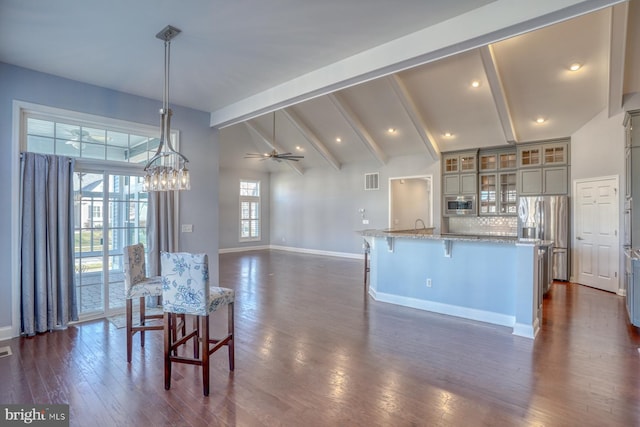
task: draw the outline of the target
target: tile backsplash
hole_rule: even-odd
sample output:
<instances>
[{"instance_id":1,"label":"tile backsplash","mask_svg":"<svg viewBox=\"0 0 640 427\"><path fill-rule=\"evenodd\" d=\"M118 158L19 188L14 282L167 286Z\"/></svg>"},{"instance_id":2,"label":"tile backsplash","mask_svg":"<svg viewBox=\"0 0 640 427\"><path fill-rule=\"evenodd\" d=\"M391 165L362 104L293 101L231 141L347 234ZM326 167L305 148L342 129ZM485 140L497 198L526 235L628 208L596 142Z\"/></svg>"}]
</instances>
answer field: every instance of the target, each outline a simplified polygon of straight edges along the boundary
<instances>
[{"instance_id":1,"label":"tile backsplash","mask_svg":"<svg viewBox=\"0 0 640 427\"><path fill-rule=\"evenodd\" d=\"M449 233L471 234L480 235L509 236L517 236L517 216L461 216L459 217L449 217L448 220L449 225L448 228Z\"/></svg>"}]
</instances>

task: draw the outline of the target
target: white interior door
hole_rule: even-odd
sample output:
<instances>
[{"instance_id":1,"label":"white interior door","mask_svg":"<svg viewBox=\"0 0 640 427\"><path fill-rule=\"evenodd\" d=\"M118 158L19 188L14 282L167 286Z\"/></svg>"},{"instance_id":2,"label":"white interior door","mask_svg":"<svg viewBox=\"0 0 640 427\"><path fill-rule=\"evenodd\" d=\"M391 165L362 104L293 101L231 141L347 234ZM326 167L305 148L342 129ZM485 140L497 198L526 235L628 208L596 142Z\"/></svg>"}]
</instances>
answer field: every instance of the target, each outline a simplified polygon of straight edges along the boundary
<instances>
[{"instance_id":1,"label":"white interior door","mask_svg":"<svg viewBox=\"0 0 640 427\"><path fill-rule=\"evenodd\" d=\"M618 212L618 177L607 177L576 181L575 188L575 238L574 245L578 271L577 282L586 285L612 292L617 292L619 287L618 270L619 261Z\"/></svg>"}]
</instances>

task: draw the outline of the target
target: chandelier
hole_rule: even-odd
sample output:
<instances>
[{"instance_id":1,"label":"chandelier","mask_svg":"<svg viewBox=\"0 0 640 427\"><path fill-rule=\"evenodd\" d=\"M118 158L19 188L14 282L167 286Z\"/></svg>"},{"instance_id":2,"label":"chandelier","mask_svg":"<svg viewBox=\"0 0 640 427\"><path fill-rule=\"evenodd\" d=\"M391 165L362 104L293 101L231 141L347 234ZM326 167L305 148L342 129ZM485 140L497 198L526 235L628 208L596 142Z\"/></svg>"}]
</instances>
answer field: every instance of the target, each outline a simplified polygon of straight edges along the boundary
<instances>
[{"instance_id":1,"label":"chandelier","mask_svg":"<svg viewBox=\"0 0 640 427\"><path fill-rule=\"evenodd\" d=\"M163 104L160 110L161 118L161 131L159 144L155 155L149 160L144 169L146 173L143 183L143 191L159 191L190 190L190 175L186 165L189 161L186 157L174 149L171 140L170 122L173 111L169 108L169 81L170 41L182 31L169 25L155 36L164 41L164 75Z\"/></svg>"}]
</instances>

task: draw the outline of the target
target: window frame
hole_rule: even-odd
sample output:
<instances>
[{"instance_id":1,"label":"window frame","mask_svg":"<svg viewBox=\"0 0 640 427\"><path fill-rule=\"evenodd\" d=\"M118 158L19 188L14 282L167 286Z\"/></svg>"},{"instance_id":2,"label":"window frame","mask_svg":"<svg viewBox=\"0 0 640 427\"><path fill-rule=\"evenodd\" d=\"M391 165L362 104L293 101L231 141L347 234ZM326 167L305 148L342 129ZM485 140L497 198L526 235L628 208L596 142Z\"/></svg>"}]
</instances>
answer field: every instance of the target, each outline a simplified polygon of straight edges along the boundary
<instances>
[{"instance_id":1,"label":"window frame","mask_svg":"<svg viewBox=\"0 0 640 427\"><path fill-rule=\"evenodd\" d=\"M241 178L239 181L238 191L239 198L238 209L239 207L238 218L239 222L238 233L239 242L253 242L262 240L262 220L261 222L262 215L261 192L262 190L261 181L257 179L247 179ZM243 183L253 183L257 184L257 196L242 195ZM257 218L243 218L243 203L250 203L249 207L250 217L252 212L251 205L253 204L257 204ZM249 223L249 237L243 237L243 225L248 221ZM257 236L251 236L251 229L252 231L251 223L255 221L257 224L256 228L257 232Z\"/></svg>"},{"instance_id":2,"label":"window frame","mask_svg":"<svg viewBox=\"0 0 640 427\"><path fill-rule=\"evenodd\" d=\"M27 120L31 118L39 120L46 120L56 122L61 121L65 123L87 127L103 128L110 131L131 134L153 138L160 138L160 126L154 126L75 111L19 101L15 107L19 109L19 152L27 152ZM110 172L116 172L126 174L142 173L145 163L134 163L112 160L74 157L78 169L103 169L108 168ZM171 137L173 146L179 151L180 147L180 130L171 128Z\"/></svg>"}]
</instances>

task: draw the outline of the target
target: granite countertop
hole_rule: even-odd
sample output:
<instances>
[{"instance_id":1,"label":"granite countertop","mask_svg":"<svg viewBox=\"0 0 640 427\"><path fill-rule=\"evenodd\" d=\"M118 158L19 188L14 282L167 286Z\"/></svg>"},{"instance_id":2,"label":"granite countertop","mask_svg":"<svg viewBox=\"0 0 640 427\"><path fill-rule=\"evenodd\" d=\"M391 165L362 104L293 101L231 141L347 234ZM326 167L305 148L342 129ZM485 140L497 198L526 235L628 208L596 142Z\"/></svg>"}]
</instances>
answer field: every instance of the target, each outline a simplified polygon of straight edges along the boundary
<instances>
[{"instance_id":1,"label":"granite countertop","mask_svg":"<svg viewBox=\"0 0 640 427\"><path fill-rule=\"evenodd\" d=\"M442 240L461 241L482 242L505 243L514 243L535 244L541 246L548 246L554 243L552 241L548 241L536 239L525 239L510 235L477 235L453 233L437 234L433 234L433 228L412 230L374 229L360 230L359 232L362 236L392 238L405 238L427 240Z\"/></svg>"},{"instance_id":2,"label":"granite countertop","mask_svg":"<svg viewBox=\"0 0 640 427\"><path fill-rule=\"evenodd\" d=\"M478 235L456 234L433 234L433 227L426 229L410 230L370 229L358 231L363 236L393 238L397 237L427 240L441 240L464 241L497 242L495 243L514 243L518 242L517 236L497 235Z\"/></svg>"}]
</instances>

